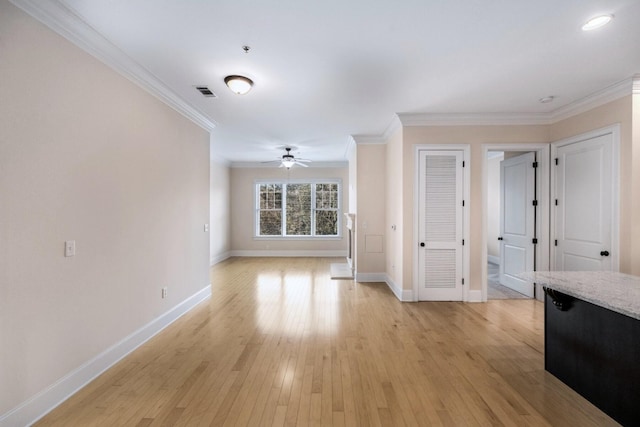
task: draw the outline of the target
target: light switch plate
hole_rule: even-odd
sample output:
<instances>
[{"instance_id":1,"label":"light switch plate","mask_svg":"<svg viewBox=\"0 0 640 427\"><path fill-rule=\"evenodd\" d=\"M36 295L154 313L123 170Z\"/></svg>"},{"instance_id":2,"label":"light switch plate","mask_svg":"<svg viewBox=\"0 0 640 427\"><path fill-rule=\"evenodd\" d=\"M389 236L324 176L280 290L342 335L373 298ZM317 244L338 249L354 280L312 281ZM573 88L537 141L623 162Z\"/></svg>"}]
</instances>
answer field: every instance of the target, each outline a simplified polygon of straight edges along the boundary
<instances>
[{"instance_id":1,"label":"light switch plate","mask_svg":"<svg viewBox=\"0 0 640 427\"><path fill-rule=\"evenodd\" d=\"M70 257L75 256L76 250L76 244L75 240L68 240L70 241L65 241L65 257Z\"/></svg>"}]
</instances>

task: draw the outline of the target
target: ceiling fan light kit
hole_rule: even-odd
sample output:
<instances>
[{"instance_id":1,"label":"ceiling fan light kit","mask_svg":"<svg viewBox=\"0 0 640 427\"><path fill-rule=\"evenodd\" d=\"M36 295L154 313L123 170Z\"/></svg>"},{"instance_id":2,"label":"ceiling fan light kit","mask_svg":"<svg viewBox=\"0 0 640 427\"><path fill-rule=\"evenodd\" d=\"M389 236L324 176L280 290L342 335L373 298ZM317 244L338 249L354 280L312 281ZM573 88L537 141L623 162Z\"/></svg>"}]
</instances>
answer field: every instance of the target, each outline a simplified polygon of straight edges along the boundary
<instances>
[{"instance_id":1,"label":"ceiling fan light kit","mask_svg":"<svg viewBox=\"0 0 640 427\"><path fill-rule=\"evenodd\" d=\"M261 162L264 163L280 163L279 167L289 169L296 165L304 167L308 167L306 163L310 163L312 160L297 158L291 153L292 147L284 147L286 153L279 159L271 161Z\"/></svg>"}]
</instances>

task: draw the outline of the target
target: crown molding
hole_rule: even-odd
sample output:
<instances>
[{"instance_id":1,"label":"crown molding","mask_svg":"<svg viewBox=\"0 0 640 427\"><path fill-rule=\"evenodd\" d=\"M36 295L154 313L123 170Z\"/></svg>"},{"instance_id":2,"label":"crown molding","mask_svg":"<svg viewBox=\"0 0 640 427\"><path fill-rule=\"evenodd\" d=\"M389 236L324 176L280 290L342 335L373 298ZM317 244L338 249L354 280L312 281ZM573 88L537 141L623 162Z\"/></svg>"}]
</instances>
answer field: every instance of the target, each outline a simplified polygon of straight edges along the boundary
<instances>
[{"instance_id":1,"label":"crown molding","mask_svg":"<svg viewBox=\"0 0 640 427\"><path fill-rule=\"evenodd\" d=\"M231 162L230 165L231 168L264 168L279 169L280 167L275 163L270 162L266 163L258 162ZM309 168L344 168L349 166L348 161L315 161L307 164ZM300 167L294 166L295 169L303 169Z\"/></svg>"},{"instance_id":2,"label":"crown molding","mask_svg":"<svg viewBox=\"0 0 640 427\"><path fill-rule=\"evenodd\" d=\"M636 75L626 79L571 103L557 109L553 111L549 114L551 123L555 123L585 112L633 93L640 75Z\"/></svg>"},{"instance_id":3,"label":"crown molding","mask_svg":"<svg viewBox=\"0 0 640 427\"><path fill-rule=\"evenodd\" d=\"M356 145L381 145L387 143L382 135L353 135L353 139Z\"/></svg>"},{"instance_id":4,"label":"crown molding","mask_svg":"<svg viewBox=\"0 0 640 427\"><path fill-rule=\"evenodd\" d=\"M632 87L633 85L632 92L634 94L640 94L640 74L635 74L632 79L633 80Z\"/></svg>"},{"instance_id":5,"label":"crown molding","mask_svg":"<svg viewBox=\"0 0 640 427\"><path fill-rule=\"evenodd\" d=\"M107 39L96 31L71 10L56 0L41 2L37 0L9 0L13 4L80 48L113 69L201 127L209 131L215 129L216 123L190 105L174 92L159 79L132 59Z\"/></svg>"},{"instance_id":6,"label":"crown molding","mask_svg":"<svg viewBox=\"0 0 640 427\"><path fill-rule=\"evenodd\" d=\"M459 126L482 125L549 125L585 112L634 93L640 93L640 73L582 98L548 113L397 113L402 126Z\"/></svg>"},{"instance_id":7,"label":"crown molding","mask_svg":"<svg viewBox=\"0 0 640 427\"><path fill-rule=\"evenodd\" d=\"M548 114L544 113L397 113L402 126L408 127L415 126L461 126L484 125L545 125L550 124L550 119Z\"/></svg>"},{"instance_id":8,"label":"crown molding","mask_svg":"<svg viewBox=\"0 0 640 427\"><path fill-rule=\"evenodd\" d=\"M398 130L402 128L402 124L397 114L395 114L392 120L389 124L382 135L351 135L351 143L359 145L365 145L386 144L389 138Z\"/></svg>"},{"instance_id":9,"label":"crown molding","mask_svg":"<svg viewBox=\"0 0 640 427\"><path fill-rule=\"evenodd\" d=\"M382 138L386 141L398 130L402 128L402 124L398 114L395 114L384 133L383 132Z\"/></svg>"},{"instance_id":10,"label":"crown molding","mask_svg":"<svg viewBox=\"0 0 640 427\"><path fill-rule=\"evenodd\" d=\"M352 153L356 148L356 142L353 135L349 135L347 143L345 150L344 157L348 162L351 157Z\"/></svg>"}]
</instances>

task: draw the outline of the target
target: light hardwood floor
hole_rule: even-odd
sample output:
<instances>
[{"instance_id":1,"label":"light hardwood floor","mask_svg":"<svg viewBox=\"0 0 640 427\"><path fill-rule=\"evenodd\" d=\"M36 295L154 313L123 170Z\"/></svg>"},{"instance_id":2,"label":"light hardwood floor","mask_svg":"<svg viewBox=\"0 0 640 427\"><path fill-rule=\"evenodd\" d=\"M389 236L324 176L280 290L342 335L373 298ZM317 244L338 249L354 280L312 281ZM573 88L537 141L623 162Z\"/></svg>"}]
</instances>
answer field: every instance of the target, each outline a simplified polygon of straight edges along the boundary
<instances>
[{"instance_id":1,"label":"light hardwood floor","mask_svg":"<svg viewBox=\"0 0 640 427\"><path fill-rule=\"evenodd\" d=\"M533 300L498 300L483 304L445 303L400 303L384 284L329 279L329 266L335 259L232 258L211 268L212 296L43 418L37 426L139 426L276 425L361 426L368 425L483 426L502 425L525 426L598 426L617 425L608 417L543 369L543 304Z\"/></svg>"}]
</instances>

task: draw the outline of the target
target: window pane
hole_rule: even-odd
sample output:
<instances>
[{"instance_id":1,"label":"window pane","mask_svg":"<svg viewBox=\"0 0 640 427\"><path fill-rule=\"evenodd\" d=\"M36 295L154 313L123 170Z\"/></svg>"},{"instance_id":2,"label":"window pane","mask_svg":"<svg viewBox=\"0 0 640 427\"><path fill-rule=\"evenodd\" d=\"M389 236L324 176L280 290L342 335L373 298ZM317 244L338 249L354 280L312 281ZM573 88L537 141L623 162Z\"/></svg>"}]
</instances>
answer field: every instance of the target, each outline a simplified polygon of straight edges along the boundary
<instances>
[{"instance_id":1,"label":"window pane","mask_svg":"<svg viewBox=\"0 0 640 427\"><path fill-rule=\"evenodd\" d=\"M338 234L338 212L334 210L316 210L316 235L325 235L325 236Z\"/></svg>"},{"instance_id":2,"label":"window pane","mask_svg":"<svg viewBox=\"0 0 640 427\"><path fill-rule=\"evenodd\" d=\"M311 184L288 184L286 188L286 195L287 199L286 203L287 217L286 231L287 235L311 235Z\"/></svg>"},{"instance_id":3,"label":"window pane","mask_svg":"<svg viewBox=\"0 0 640 427\"><path fill-rule=\"evenodd\" d=\"M260 226L259 235L271 236L280 235L282 234L282 230L281 226L282 222L282 212L278 210L273 210L269 211L260 211Z\"/></svg>"},{"instance_id":4,"label":"window pane","mask_svg":"<svg viewBox=\"0 0 640 427\"><path fill-rule=\"evenodd\" d=\"M260 194L259 192L260 209L281 209L282 185L280 184L261 184L259 188Z\"/></svg>"},{"instance_id":5,"label":"window pane","mask_svg":"<svg viewBox=\"0 0 640 427\"><path fill-rule=\"evenodd\" d=\"M316 209L338 209L338 184L316 184Z\"/></svg>"}]
</instances>

